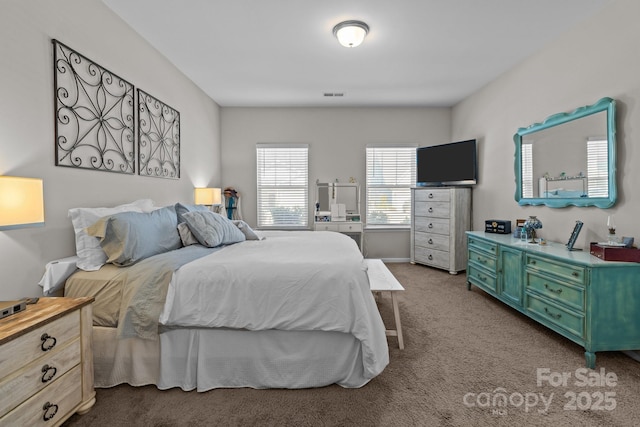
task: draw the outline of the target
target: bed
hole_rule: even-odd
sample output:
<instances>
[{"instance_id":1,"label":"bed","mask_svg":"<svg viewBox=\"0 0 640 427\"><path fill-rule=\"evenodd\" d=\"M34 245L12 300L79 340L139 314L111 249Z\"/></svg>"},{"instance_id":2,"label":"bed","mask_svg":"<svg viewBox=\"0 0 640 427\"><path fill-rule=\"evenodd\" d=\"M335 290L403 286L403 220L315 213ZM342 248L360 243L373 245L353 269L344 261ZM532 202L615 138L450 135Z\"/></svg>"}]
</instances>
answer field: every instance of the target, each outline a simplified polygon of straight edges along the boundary
<instances>
[{"instance_id":1,"label":"bed","mask_svg":"<svg viewBox=\"0 0 640 427\"><path fill-rule=\"evenodd\" d=\"M354 241L347 236L332 232L286 231L254 232L246 223L236 222L232 226L242 230L243 237L232 243L215 244L194 233L188 245L179 231L180 245L175 248L162 242L166 250L129 262L114 262L105 237L98 237L108 260L93 272L77 268L64 282L64 296L94 296L94 366L96 387L110 387L124 383L136 386L153 384L162 389L175 388L203 391L227 387L276 388L307 388L337 384L344 387L361 387L383 371L389 360L385 329L369 287L365 263ZM100 217L103 235L105 221L122 215L145 219L140 236L150 237L148 211L135 215L118 213ZM191 227L177 227L184 218L201 217L227 223L211 212L185 213L182 219L177 205L176 231Z\"/></svg>"}]
</instances>

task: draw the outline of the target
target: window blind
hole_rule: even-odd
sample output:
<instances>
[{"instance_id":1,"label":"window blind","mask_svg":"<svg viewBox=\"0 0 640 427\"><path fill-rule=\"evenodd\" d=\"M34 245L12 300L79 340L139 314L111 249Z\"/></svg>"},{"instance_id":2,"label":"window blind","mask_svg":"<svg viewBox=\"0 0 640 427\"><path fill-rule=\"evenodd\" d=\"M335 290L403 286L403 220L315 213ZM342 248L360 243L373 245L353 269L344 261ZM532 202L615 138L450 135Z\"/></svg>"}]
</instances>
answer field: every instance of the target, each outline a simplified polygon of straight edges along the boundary
<instances>
[{"instance_id":1,"label":"window blind","mask_svg":"<svg viewBox=\"0 0 640 427\"><path fill-rule=\"evenodd\" d=\"M533 145L530 143L524 143L521 145L522 157L522 163L521 167L522 171L522 198L534 198L533 189L533 158L532 160L533 150L532 152Z\"/></svg>"},{"instance_id":2,"label":"window blind","mask_svg":"<svg viewBox=\"0 0 640 427\"><path fill-rule=\"evenodd\" d=\"M409 227L411 223L411 187L415 186L416 180L416 146L383 145L385 146L366 146L366 218L367 226L386 226Z\"/></svg>"},{"instance_id":3,"label":"window blind","mask_svg":"<svg viewBox=\"0 0 640 427\"><path fill-rule=\"evenodd\" d=\"M608 197L608 143L607 139L602 139L589 139L587 142L587 176L588 180L587 189L589 197Z\"/></svg>"},{"instance_id":4,"label":"window blind","mask_svg":"<svg viewBox=\"0 0 640 427\"><path fill-rule=\"evenodd\" d=\"M260 143L256 145L257 169L257 222L259 228L273 228L284 229L308 227L308 144L266 144Z\"/></svg>"}]
</instances>

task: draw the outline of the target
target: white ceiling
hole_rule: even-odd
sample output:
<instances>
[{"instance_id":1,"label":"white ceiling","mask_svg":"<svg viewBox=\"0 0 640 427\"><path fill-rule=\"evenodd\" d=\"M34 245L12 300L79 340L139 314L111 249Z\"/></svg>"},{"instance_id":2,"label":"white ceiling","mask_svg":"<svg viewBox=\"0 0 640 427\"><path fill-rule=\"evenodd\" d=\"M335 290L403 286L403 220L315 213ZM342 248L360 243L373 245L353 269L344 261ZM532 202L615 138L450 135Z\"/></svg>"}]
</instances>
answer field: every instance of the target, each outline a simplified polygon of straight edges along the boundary
<instances>
[{"instance_id":1,"label":"white ceiling","mask_svg":"<svg viewBox=\"0 0 640 427\"><path fill-rule=\"evenodd\" d=\"M261 0L102 0L109 7L222 106L452 106L602 8L610 0ZM350 19L364 20L371 28L362 46L350 49L341 46L333 36L332 29L335 24ZM324 97L328 93L344 93L343 97Z\"/></svg>"}]
</instances>

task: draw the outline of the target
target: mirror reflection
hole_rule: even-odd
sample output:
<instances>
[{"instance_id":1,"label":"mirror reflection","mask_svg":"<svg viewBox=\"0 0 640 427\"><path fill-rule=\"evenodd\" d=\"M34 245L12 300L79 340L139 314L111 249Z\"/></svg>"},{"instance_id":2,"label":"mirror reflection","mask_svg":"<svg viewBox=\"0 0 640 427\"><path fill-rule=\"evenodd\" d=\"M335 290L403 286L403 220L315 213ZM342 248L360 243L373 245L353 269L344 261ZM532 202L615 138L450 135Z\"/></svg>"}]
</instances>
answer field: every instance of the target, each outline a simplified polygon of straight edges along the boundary
<instances>
[{"instance_id":1,"label":"mirror reflection","mask_svg":"<svg viewBox=\"0 0 640 427\"><path fill-rule=\"evenodd\" d=\"M572 205L610 207L615 201L615 140L614 101L605 97L592 106L583 107L571 113L562 113L549 117L545 122L520 129L514 137L516 145L516 177L517 185L516 200L521 204L543 204L553 207L562 207Z\"/></svg>"}]
</instances>

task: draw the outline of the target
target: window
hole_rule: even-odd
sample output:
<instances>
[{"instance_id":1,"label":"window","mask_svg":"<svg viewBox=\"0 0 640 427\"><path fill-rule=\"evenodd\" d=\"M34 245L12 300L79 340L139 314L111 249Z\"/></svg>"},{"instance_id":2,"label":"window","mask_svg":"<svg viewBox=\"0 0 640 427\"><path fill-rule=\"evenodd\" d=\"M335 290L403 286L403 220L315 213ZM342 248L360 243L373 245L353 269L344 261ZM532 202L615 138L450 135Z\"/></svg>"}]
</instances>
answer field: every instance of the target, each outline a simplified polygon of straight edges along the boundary
<instances>
[{"instance_id":1,"label":"window","mask_svg":"<svg viewBox=\"0 0 640 427\"><path fill-rule=\"evenodd\" d=\"M257 224L259 228L275 228L279 229L308 228L308 144L256 144L257 168Z\"/></svg>"},{"instance_id":2,"label":"window","mask_svg":"<svg viewBox=\"0 0 640 427\"><path fill-rule=\"evenodd\" d=\"M608 197L608 142L606 138L590 138L587 142L587 166L588 188L588 197Z\"/></svg>"},{"instance_id":3,"label":"window","mask_svg":"<svg viewBox=\"0 0 640 427\"><path fill-rule=\"evenodd\" d=\"M408 228L411 223L411 187L416 185L416 146L397 146L386 145L382 146L366 146L366 217L367 227L384 226L389 227Z\"/></svg>"}]
</instances>

